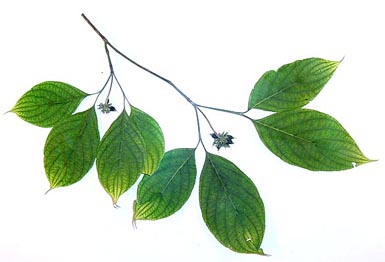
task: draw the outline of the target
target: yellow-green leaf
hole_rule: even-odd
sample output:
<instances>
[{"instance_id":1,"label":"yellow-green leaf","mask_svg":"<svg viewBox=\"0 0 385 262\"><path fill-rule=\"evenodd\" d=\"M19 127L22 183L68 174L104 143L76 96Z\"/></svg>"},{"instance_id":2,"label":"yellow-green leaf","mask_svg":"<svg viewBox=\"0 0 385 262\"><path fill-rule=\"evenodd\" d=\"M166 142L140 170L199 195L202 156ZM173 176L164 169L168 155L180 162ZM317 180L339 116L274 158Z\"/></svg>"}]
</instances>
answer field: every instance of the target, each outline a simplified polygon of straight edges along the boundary
<instances>
[{"instance_id":1,"label":"yellow-green leaf","mask_svg":"<svg viewBox=\"0 0 385 262\"><path fill-rule=\"evenodd\" d=\"M96 164L99 180L103 187L112 198L114 204L116 204L120 196L125 192L136 182L144 167L146 152L145 143L140 131L134 121L130 118L125 110L124 110L112 124L103 137L98 148Z\"/></svg>"},{"instance_id":2,"label":"yellow-green leaf","mask_svg":"<svg viewBox=\"0 0 385 262\"><path fill-rule=\"evenodd\" d=\"M157 169L162 158L164 153L165 147L164 137L161 129L158 123L150 116L144 112L135 107L131 106L131 112L130 116L137 126L144 140L145 145L146 149L146 155L143 170L144 174L150 175Z\"/></svg>"},{"instance_id":3,"label":"yellow-green leaf","mask_svg":"<svg viewBox=\"0 0 385 262\"><path fill-rule=\"evenodd\" d=\"M44 164L47 177L50 183L50 189L58 187L67 186L77 182L82 179L92 166L96 156L96 152L100 138L97 123L97 117L93 107L86 111L75 114L58 123L50 132L47 138L44 150Z\"/></svg>"},{"instance_id":4,"label":"yellow-green leaf","mask_svg":"<svg viewBox=\"0 0 385 262\"><path fill-rule=\"evenodd\" d=\"M43 82L35 86L21 97L11 111L15 113L24 120L32 124L43 127L50 127L70 116L76 109L80 103L87 95L86 93L68 84L60 82L50 81Z\"/></svg>"},{"instance_id":5,"label":"yellow-green leaf","mask_svg":"<svg viewBox=\"0 0 385 262\"><path fill-rule=\"evenodd\" d=\"M151 176L144 176L138 186L137 199L134 203L134 220L154 220L163 218L171 215L180 209L188 199L194 186L196 177L195 154L195 149L189 148L178 148L165 153L160 163L159 169Z\"/></svg>"}]
</instances>

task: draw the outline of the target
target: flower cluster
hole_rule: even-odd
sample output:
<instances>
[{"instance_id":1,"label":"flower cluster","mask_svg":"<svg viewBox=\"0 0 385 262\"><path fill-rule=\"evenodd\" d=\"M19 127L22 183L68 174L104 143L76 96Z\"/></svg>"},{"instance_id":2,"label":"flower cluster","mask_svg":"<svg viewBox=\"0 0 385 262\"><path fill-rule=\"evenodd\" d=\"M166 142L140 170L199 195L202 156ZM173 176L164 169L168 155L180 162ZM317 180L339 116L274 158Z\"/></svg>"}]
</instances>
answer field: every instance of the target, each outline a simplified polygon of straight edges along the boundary
<instances>
[{"instance_id":1,"label":"flower cluster","mask_svg":"<svg viewBox=\"0 0 385 262\"><path fill-rule=\"evenodd\" d=\"M113 104L111 103L109 103L109 99L108 99L104 102L106 103L101 103L98 105L98 109L101 109L101 112L104 113L108 114L109 113L112 111L116 111L115 107L111 105Z\"/></svg>"},{"instance_id":2,"label":"flower cluster","mask_svg":"<svg viewBox=\"0 0 385 262\"><path fill-rule=\"evenodd\" d=\"M235 138L227 133L229 132L223 132L221 133L214 133L210 134L212 138L214 138L213 146L215 146L218 150L223 147L227 148L230 147L230 144L233 144L232 138L233 139Z\"/></svg>"}]
</instances>

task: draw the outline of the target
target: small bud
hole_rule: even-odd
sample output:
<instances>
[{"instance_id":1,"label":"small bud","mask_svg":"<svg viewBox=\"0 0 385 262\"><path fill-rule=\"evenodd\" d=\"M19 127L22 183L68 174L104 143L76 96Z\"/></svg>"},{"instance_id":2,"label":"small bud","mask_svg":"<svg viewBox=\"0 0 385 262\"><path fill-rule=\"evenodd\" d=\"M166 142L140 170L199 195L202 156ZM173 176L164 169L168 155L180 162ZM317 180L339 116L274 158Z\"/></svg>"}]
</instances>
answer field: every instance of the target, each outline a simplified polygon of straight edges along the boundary
<instances>
[{"instance_id":1,"label":"small bud","mask_svg":"<svg viewBox=\"0 0 385 262\"><path fill-rule=\"evenodd\" d=\"M234 144L232 140L235 138L227 133L229 132L224 132L220 133L214 133L210 134L213 139L214 139L213 146L215 146L219 152L219 149L223 147L227 148L230 147L230 144Z\"/></svg>"},{"instance_id":2,"label":"small bud","mask_svg":"<svg viewBox=\"0 0 385 262\"><path fill-rule=\"evenodd\" d=\"M106 103L101 103L98 105L98 109L101 109L101 112L104 113L108 114L109 113L112 111L116 111L115 107L111 105L113 104L111 103L109 103L109 99L108 99L104 102Z\"/></svg>"},{"instance_id":3,"label":"small bud","mask_svg":"<svg viewBox=\"0 0 385 262\"><path fill-rule=\"evenodd\" d=\"M211 138L217 139L218 137L216 133L211 133L213 134L209 134L213 137Z\"/></svg>"}]
</instances>

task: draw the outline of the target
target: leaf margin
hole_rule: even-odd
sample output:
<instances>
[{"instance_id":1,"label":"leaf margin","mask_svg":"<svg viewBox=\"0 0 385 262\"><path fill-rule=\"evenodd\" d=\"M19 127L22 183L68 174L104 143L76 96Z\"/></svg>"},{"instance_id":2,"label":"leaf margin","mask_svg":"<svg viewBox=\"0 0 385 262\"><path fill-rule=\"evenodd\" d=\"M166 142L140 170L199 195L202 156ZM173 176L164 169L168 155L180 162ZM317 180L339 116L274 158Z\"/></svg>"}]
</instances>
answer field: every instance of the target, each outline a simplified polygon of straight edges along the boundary
<instances>
[{"instance_id":1,"label":"leaf margin","mask_svg":"<svg viewBox=\"0 0 385 262\"><path fill-rule=\"evenodd\" d=\"M99 182L112 199L114 206L116 204L121 195L131 188L132 185L136 182L143 170L145 155L146 154L144 141L140 131L125 109L124 109L111 125L104 135L99 144L96 157L96 166ZM134 167L126 161L132 162L135 158L137 160ZM135 153L132 150L132 146L136 147ZM111 158L115 158L113 163L110 162ZM114 142L114 140L114 138L119 137ZM121 159L122 156L127 159ZM118 161L117 165L114 164Z\"/></svg>"},{"instance_id":2,"label":"leaf margin","mask_svg":"<svg viewBox=\"0 0 385 262\"><path fill-rule=\"evenodd\" d=\"M248 105L248 110L255 109L276 112L301 108L313 100L320 92L333 75L339 65L343 61L333 61L315 57L312 57L299 60L286 64L275 70L270 70L264 73L255 84L249 96ZM302 71L309 67L313 67L307 71L308 75L304 76ZM317 77L318 74L318 83L312 79ZM294 96L297 100L290 101ZM266 97L257 98L263 95ZM301 95L297 95L300 93L305 93ZM296 92L292 92L294 88ZM312 87L310 90L308 86Z\"/></svg>"},{"instance_id":3,"label":"leaf margin","mask_svg":"<svg viewBox=\"0 0 385 262\"><path fill-rule=\"evenodd\" d=\"M160 163L159 168L150 176L144 175L138 186L137 193L137 197L134 202L133 211L133 224L137 220L156 220L165 218L172 215L181 209L190 197L194 187L197 173L195 155L196 148L177 148L166 152ZM183 195L178 195L177 200L172 203L171 212L169 207L170 202L167 207L163 209L163 213L158 214L154 217L154 210L153 205L157 203L157 208L162 205L162 200L164 203L164 192L165 188L169 187L172 181L178 178L180 182L186 181L181 178L187 176L187 184L180 185L179 192L186 193ZM163 188L161 192L163 198L155 203L151 203L149 200L153 201L158 192L153 189L159 189L154 187L155 182L156 187L160 186ZM170 166L169 161L175 166L175 160L178 156L182 158L181 165L178 165L174 172L174 166ZM144 192L144 190L148 189L150 183L151 188L150 192ZM164 181L156 182L166 178L166 185L163 186ZM173 172L170 178L168 173L170 172L170 168ZM145 196L146 193L151 195L151 197ZM191 167L191 171L187 169ZM140 200L140 198L144 198L144 200ZM180 172L186 172L181 174Z\"/></svg>"},{"instance_id":4,"label":"leaf margin","mask_svg":"<svg viewBox=\"0 0 385 262\"><path fill-rule=\"evenodd\" d=\"M203 219L209 230L222 245L236 252L243 253L250 253L262 255L265 255L261 247L265 229L265 211L263 202L255 185L251 179L238 168L235 164L223 157L216 155L207 152L205 162L201 172L199 184L199 203ZM233 238L229 236L229 232L228 228L224 229L225 233L222 235L227 235L227 242L219 231L219 229L212 225L211 216L205 213L208 212L206 197L213 197L215 193L219 193L216 187L215 191L217 192L212 193L213 182L210 183L205 181L210 174L208 170L210 165L214 169L219 182L224 188L224 192L228 191L229 187L225 188L225 184L220 177L218 167L222 168L222 164L225 164L229 166L236 175L237 179L233 180L239 182L241 178L246 183L250 191L248 193L253 200L248 203L254 207L249 209L249 215L256 210L261 211L261 213L254 216L257 221L258 225L253 224L254 230L254 235L251 237L249 230L245 230L244 234L242 237L247 239L235 239L244 247L235 247ZM215 211L218 206L221 207L221 202L216 199L211 201L217 204ZM214 167L213 159L222 163L215 167ZM231 203L234 209L237 209L234 204L234 200L230 200ZM205 192L206 183L208 188L212 190L208 192ZM233 235L238 235L241 233L233 231ZM225 211L227 217L230 214L228 210ZM229 171L229 168L221 170ZM237 210L237 214L243 214ZM216 226L220 225L222 221L216 225ZM246 201L243 197L242 202ZM244 193L243 191L235 193ZM244 240L242 243L239 241ZM254 239L255 235L257 239Z\"/></svg>"},{"instance_id":5,"label":"leaf margin","mask_svg":"<svg viewBox=\"0 0 385 262\"><path fill-rule=\"evenodd\" d=\"M13 107L9 112L13 112L21 119L31 124L41 127L52 127L73 114L80 104L83 99L88 96L88 94L69 84L57 81L44 81L34 86L21 96ZM64 100L69 98L72 96L73 101ZM53 94L50 96L52 97L44 96L49 93ZM64 99L61 103L59 99L59 96ZM32 110L25 110L25 108L32 108ZM45 101L46 104L42 103Z\"/></svg>"},{"instance_id":6,"label":"leaf margin","mask_svg":"<svg viewBox=\"0 0 385 262\"><path fill-rule=\"evenodd\" d=\"M289 164L313 171L340 171L350 169L360 165L374 161L365 156L355 141L346 130L336 119L329 115L316 110L300 108L300 109L291 110L279 112L273 114L257 120L251 120L261 140L269 150L281 159ZM311 141L309 137L300 137L298 131L294 134L290 131L280 130L280 128L269 126L265 122L277 118L276 122L280 124L284 124L284 121L280 121L284 118L288 121L288 117L293 121L298 121L305 117L307 122L313 121L307 114L311 114L315 115L322 120L312 124L312 126L316 126L319 132L325 131L325 126L331 130L337 133L329 137L335 137L344 135L343 140L334 139L336 142L341 143L350 144L353 149L352 153L357 155L357 159L352 159L344 163L340 163L338 168L324 166L323 168L321 162L317 162L318 167L307 164L299 164L300 159L306 159L306 157L314 157L312 152L303 152L293 160L279 154L279 151L286 151L283 149L273 149L272 143L277 143L277 140L266 138L269 133L272 137L274 133L282 133L284 137L288 138L289 140L281 139L280 145L287 144L290 139L295 139L307 144L303 147L320 147L315 141ZM328 143L331 138L325 139L326 131L322 135L317 138L318 140L323 139ZM302 123L297 123L298 128L306 128ZM322 147L328 146L332 148L332 144L322 144ZM262 128L269 128L270 131L262 132ZM336 162L336 156L332 158L328 157L331 161ZM312 130L304 130L300 132L308 132L307 136L308 136ZM292 128L295 126L290 124L287 128ZM335 153L335 148L329 151ZM321 154L326 158L325 152ZM331 127L335 127L334 131ZM339 154L344 154L344 151ZM321 130L320 126L323 126Z\"/></svg>"},{"instance_id":7,"label":"leaf margin","mask_svg":"<svg viewBox=\"0 0 385 262\"><path fill-rule=\"evenodd\" d=\"M74 114L62 121L57 126L53 127L47 137L44 148L44 166L47 178L50 184L50 190L59 187L69 186L78 182L84 177L93 166L96 156L96 152L100 137L99 130L97 124L97 118L95 108L91 107L90 109ZM56 148L52 148L57 140L62 137L64 141L70 139L64 137L70 133L67 131L61 133L59 132L61 128L68 128L72 126L69 123L77 121L83 117L83 114L85 119L80 131L82 137L87 130L87 134L91 133L91 136L85 136L84 141L81 139L79 140L84 142L86 146L85 147L92 150L84 152L82 158L88 152L89 156L85 156L86 160L82 159L83 160L69 161L68 165L80 162L84 164L79 174L74 178L74 171L70 170L70 175L67 174L67 182L63 179L63 175L60 179L53 179L55 175L51 173L52 169L56 170L57 168L59 173L63 172L63 165L67 166L67 161L64 157L64 163L60 163L61 155L66 153L65 148L61 147L58 154L56 155L54 163L50 162L52 157L51 153L56 152ZM79 155L79 150L74 149L80 142L78 141L71 147L70 145L70 156L74 152ZM56 161L58 161L59 168L55 166ZM68 179L69 176L73 179Z\"/></svg>"}]
</instances>

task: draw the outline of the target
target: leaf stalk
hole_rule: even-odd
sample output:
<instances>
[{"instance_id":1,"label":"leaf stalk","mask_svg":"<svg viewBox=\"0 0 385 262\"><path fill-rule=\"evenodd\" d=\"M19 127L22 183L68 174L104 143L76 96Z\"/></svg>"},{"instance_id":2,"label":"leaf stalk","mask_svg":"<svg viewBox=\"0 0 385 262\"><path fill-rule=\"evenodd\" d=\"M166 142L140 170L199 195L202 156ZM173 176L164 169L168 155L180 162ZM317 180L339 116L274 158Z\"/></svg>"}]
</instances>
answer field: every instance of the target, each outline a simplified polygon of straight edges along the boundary
<instances>
[{"instance_id":1,"label":"leaf stalk","mask_svg":"<svg viewBox=\"0 0 385 262\"><path fill-rule=\"evenodd\" d=\"M128 100L125 94L114 73L113 67L109 51L109 47L113 50L119 55L134 65L161 80L169 85L183 97L186 101L192 105L196 113L197 126L198 130L198 145L200 142L203 146L205 151L207 151L203 144L202 139L200 127L200 122L198 112L202 115L208 124L211 130L215 133L217 133L214 128L209 119L203 111L202 108L233 114L251 119L245 115L248 111L243 112L239 112L226 109L219 108L197 104L187 95L170 80L151 70L138 63L123 53L110 42L93 24L86 16L85 13L81 15L84 19L98 35L104 42L105 50L108 60L110 71L113 78L117 81L118 85L122 92L127 102ZM110 89L107 98L107 100L111 90L111 87ZM111 83L112 85L112 78Z\"/></svg>"}]
</instances>

